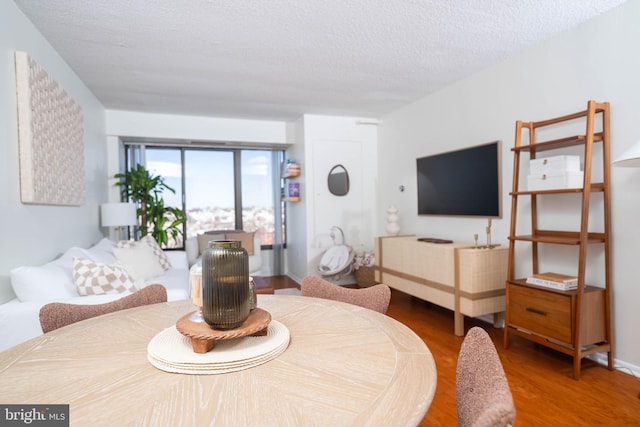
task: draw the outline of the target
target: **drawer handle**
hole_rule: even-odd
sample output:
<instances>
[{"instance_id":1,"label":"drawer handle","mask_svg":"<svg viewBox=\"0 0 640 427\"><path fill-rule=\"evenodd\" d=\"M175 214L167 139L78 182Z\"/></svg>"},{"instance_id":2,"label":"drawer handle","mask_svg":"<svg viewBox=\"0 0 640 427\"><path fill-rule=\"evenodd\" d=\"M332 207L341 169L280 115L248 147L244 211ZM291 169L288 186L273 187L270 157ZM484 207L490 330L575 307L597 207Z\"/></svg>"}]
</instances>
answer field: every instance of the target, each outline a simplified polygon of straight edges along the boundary
<instances>
[{"instance_id":1,"label":"drawer handle","mask_svg":"<svg viewBox=\"0 0 640 427\"><path fill-rule=\"evenodd\" d=\"M527 311L532 313L537 314L544 316L548 315L547 314L547 313L541 310L535 309L536 308L527 307L526 310Z\"/></svg>"}]
</instances>

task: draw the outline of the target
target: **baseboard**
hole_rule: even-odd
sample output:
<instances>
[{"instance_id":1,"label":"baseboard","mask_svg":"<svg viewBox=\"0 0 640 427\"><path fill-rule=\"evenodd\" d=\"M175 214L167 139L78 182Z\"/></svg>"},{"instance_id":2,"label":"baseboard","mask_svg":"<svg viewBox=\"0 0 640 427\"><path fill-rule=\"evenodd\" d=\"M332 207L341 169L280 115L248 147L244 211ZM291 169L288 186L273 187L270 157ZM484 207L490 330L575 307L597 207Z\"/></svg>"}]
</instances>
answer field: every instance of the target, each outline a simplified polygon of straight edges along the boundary
<instances>
[{"instance_id":1,"label":"baseboard","mask_svg":"<svg viewBox=\"0 0 640 427\"><path fill-rule=\"evenodd\" d=\"M286 276L293 280L294 281L299 285L302 283L302 277L299 277L295 275L290 273L286 273Z\"/></svg>"},{"instance_id":2,"label":"baseboard","mask_svg":"<svg viewBox=\"0 0 640 427\"><path fill-rule=\"evenodd\" d=\"M637 378L640 378L640 367L626 362L618 359L614 359L614 369L618 370L625 373L632 375ZM587 356L587 358L607 367L608 363L607 353L598 353Z\"/></svg>"}]
</instances>

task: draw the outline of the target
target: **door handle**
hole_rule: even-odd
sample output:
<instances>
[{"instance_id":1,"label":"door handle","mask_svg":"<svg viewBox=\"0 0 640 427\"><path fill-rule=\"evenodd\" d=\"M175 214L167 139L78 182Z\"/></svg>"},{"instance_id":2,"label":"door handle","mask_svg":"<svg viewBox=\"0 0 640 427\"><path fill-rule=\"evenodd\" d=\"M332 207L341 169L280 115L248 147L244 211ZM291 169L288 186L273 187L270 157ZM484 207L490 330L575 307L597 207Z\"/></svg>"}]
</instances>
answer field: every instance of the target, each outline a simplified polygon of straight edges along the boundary
<instances>
[{"instance_id":1,"label":"door handle","mask_svg":"<svg viewBox=\"0 0 640 427\"><path fill-rule=\"evenodd\" d=\"M528 307L527 306L526 311L536 314L544 316L548 315L547 314L547 313L541 310L536 309L534 308Z\"/></svg>"}]
</instances>

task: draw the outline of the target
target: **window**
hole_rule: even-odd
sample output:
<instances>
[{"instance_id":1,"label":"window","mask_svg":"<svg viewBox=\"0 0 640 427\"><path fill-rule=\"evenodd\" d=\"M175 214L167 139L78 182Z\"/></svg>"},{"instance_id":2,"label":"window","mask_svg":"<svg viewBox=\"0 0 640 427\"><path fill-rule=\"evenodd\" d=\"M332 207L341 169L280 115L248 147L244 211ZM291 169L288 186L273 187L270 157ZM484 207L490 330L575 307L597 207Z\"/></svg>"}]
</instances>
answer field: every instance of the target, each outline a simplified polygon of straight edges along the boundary
<instances>
[{"instance_id":1,"label":"window","mask_svg":"<svg viewBox=\"0 0 640 427\"><path fill-rule=\"evenodd\" d=\"M276 175L279 179L279 161L278 167L274 167L270 152L260 150L243 150L241 156L242 217L243 229L247 231L255 231L260 235L260 239L263 245L273 245L274 241L276 223L274 222L275 214L273 202L279 194L279 187L278 193L274 192L272 176Z\"/></svg>"},{"instance_id":2,"label":"window","mask_svg":"<svg viewBox=\"0 0 640 427\"><path fill-rule=\"evenodd\" d=\"M140 161L154 174L164 176L166 184L175 189L175 194L167 191L162 194L166 205L183 208L187 218L183 233L188 238L209 230L239 229L258 232L263 247L270 247L275 243L284 242L284 211L280 197L280 166L285 152L278 150L194 148L188 147L169 147L126 142L127 164L131 167ZM181 240L170 243L169 247L182 248L185 243Z\"/></svg>"},{"instance_id":3,"label":"window","mask_svg":"<svg viewBox=\"0 0 640 427\"><path fill-rule=\"evenodd\" d=\"M173 193L167 190L163 191L162 196L166 206L175 207L182 209L182 184L181 186L182 168L181 155L180 151L165 149L148 149L145 151L146 167L152 174L164 177L164 183L176 191ZM184 246L183 240L182 236L178 236L178 239L174 241L170 235L167 247L172 248L180 248Z\"/></svg>"},{"instance_id":4,"label":"window","mask_svg":"<svg viewBox=\"0 0 640 427\"><path fill-rule=\"evenodd\" d=\"M194 236L203 231L244 228L236 225L234 152L228 151L198 150L185 150L185 204L187 216L186 237Z\"/></svg>"}]
</instances>

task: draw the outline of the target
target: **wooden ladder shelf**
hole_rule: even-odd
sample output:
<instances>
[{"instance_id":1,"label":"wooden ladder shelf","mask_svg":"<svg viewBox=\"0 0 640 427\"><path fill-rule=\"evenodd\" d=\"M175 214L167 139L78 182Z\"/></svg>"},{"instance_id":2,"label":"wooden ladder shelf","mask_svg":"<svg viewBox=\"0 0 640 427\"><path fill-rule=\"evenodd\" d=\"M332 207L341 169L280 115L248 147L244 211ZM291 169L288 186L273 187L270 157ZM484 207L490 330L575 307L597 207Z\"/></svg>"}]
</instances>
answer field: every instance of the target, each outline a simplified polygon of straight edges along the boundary
<instances>
[{"instance_id":1,"label":"wooden ladder shelf","mask_svg":"<svg viewBox=\"0 0 640 427\"><path fill-rule=\"evenodd\" d=\"M580 379L581 359L593 353L608 353L608 369L613 370L613 361L611 239L610 155L609 103L589 101L585 111L538 122L517 121L514 152L513 183L511 195L511 214L506 295L504 346L508 348L510 335L516 335L573 356L573 378ZM572 188L558 188L538 190L528 190L519 182L523 160L535 160L540 152L562 154L572 147L582 147L583 178L582 185ZM542 252L554 244L577 247L577 262L567 267L576 272L578 288L566 291L528 284L526 278L515 278L516 261L521 269L524 264L516 253L516 245L529 245L531 254L531 275L541 273ZM542 198L556 198L578 193L581 200L579 212L576 216L577 231L540 228L544 214ZM599 245L603 253L602 282L597 286L585 284L588 249ZM584 134L539 142L536 135L544 131L551 132L568 127L580 120L586 125ZM594 146L598 146L597 157L602 159L601 181L593 182ZM589 230L589 217L601 204L602 215L596 223L601 224L602 230L595 231ZM529 223L529 234L517 234L518 216L523 214ZM528 198L529 203L519 209L518 203L521 198ZM523 134L528 134L528 143L523 143Z\"/></svg>"}]
</instances>

